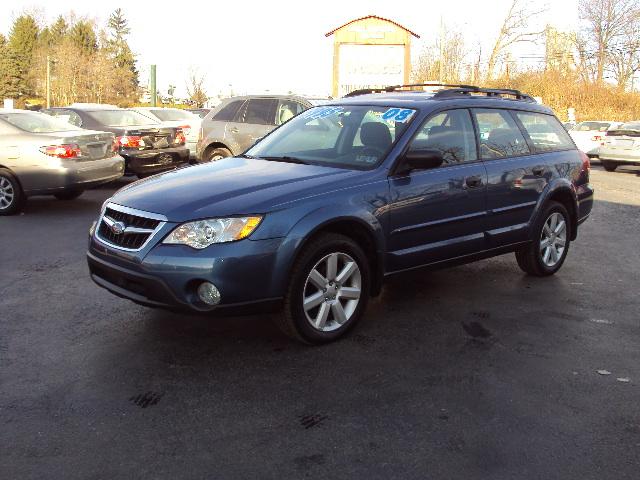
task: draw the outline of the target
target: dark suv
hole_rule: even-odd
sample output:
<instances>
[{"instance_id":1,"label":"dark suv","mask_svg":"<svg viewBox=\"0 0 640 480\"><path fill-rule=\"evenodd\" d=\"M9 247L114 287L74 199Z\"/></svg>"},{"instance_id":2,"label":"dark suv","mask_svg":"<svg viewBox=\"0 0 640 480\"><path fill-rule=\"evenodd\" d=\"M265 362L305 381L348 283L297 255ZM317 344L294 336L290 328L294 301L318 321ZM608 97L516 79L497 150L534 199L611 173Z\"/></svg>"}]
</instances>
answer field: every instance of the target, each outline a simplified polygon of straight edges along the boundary
<instances>
[{"instance_id":1,"label":"dark suv","mask_svg":"<svg viewBox=\"0 0 640 480\"><path fill-rule=\"evenodd\" d=\"M136 175L141 178L157 173L173 169L189 162L189 151L186 145L186 138L184 132L179 128L157 122L133 110L86 105L75 107L58 107L42 110L42 112L66 121L71 124L85 129L106 131L115 134L117 151L125 160L125 173Z\"/></svg>"},{"instance_id":2,"label":"dark suv","mask_svg":"<svg viewBox=\"0 0 640 480\"><path fill-rule=\"evenodd\" d=\"M370 297L379 294L385 277L419 267L437 268L513 252L521 269L533 276L553 275L563 264L580 225L590 215L594 193L589 184L589 159L578 150L551 110L518 91L461 86L430 93L400 87L357 92L332 103L307 110L272 132L241 156L163 174L125 188L106 201L90 238L88 260L93 281L115 294L149 306L219 314L284 309L278 323L285 333L309 343L323 343L340 337L362 317Z\"/></svg>"}]
</instances>

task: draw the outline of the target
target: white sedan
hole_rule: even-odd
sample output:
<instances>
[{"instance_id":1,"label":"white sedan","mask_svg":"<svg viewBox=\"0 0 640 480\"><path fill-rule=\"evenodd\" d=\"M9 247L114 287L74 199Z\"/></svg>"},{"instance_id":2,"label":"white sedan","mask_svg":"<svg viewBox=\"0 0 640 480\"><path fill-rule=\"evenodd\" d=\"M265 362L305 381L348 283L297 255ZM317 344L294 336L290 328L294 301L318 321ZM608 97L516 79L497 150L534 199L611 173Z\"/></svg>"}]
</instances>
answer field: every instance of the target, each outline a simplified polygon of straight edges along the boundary
<instances>
[{"instance_id":1,"label":"white sedan","mask_svg":"<svg viewBox=\"0 0 640 480\"><path fill-rule=\"evenodd\" d=\"M603 144L606 131L612 128L616 128L622 124L621 122L605 121L585 121L577 124L574 128L569 131L569 135L571 136L579 150L584 151L590 158L597 158L599 155L599 147Z\"/></svg>"}]
</instances>

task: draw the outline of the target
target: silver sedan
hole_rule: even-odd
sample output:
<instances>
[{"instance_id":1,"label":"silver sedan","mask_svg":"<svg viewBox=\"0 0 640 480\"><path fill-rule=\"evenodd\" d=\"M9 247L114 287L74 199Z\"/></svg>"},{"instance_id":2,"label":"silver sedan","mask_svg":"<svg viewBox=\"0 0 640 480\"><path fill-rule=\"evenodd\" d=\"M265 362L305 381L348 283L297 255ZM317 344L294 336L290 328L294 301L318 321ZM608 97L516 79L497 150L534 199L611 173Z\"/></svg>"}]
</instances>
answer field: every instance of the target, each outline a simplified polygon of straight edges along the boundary
<instances>
[{"instance_id":1,"label":"silver sedan","mask_svg":"<svg viewBox=\"0 0 640 480\"><path fill-rule=\"evenodd\" d=\"M113 133L84 130L41 113L21 110L0 109L0 215L8 215L20 212L27 197L35 195L52 195L61 200L69 200L79 197L86 188L109 182L121 177L124 173L124 161L116 152Z\"/></svg>"},{"instance_id":2,"label":"silver sedan","mask_svg":"<svg viewBox=\"0 0 640 480\"><path fill-rule=\"evenodd\" d=\"M607 130L603 144L600 148L599 155L601 163L606 171L615 171L618 166L627 165L640 165L640 122L628 122L612 130Z\"/></svg>"}]
</instances>

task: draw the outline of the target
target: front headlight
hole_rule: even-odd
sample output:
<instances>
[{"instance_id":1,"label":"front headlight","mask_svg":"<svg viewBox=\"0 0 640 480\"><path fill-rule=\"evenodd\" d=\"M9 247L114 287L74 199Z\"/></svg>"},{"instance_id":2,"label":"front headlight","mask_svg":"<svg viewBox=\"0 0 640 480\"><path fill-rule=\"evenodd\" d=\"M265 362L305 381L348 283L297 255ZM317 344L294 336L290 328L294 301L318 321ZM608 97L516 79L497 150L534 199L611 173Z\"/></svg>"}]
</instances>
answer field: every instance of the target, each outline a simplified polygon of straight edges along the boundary
<instances>
[{"instance_id":1,"label":"front headlight","mask_svg":"<svg viewBox=\"0 0 640 480\"><path fill-rule=\"evenodd\" d=\"M163 241L164 244L181 244L189 246L196 249L203 249L215 243L222 243L240 240L247 237L255 230L262 220L260 216L226 218L201 220L183 224L174 229Z\"/></svg>"}]
</instances>

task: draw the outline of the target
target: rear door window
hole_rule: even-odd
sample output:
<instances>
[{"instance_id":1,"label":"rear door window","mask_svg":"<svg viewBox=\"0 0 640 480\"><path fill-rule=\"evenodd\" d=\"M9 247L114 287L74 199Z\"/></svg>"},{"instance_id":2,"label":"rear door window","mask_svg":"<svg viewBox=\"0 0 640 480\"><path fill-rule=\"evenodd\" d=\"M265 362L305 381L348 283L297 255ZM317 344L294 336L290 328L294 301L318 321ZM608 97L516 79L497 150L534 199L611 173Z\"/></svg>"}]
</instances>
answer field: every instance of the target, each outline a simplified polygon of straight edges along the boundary
<instances>
[{"instance_id":1,"label":"rear door window","mask_svg":"<svg viewBox=\"0 0 640 480\"><path fill-rule=\"evenodd\" d=\"M515 112L515 114L522 124L530 138L536 152L540 153L561 150L565 150L574 148L574 144L566 131L555 117L544 114L528 112Z\"/></svg>"},{"instance_id":2,"label":"rear door window","mask_svg":"<svg viewBox=\"0 0 640 480\"><path fill-rule=\"evenodd\" d=\"M255 99L250 99L238 113L235 121L251 124L260 125L275 125L276 118L276 111L278 103L278 99L270 99L259 98Z\"/></svg>"},{"instance_id":3,"label":"rear door window","mask_svg":"<svg viewBox=\"0 0 640 480\"><path fill-rule=\"evenodd\" d=\"M238 112L238 111L245 102L244 100L237 100L229 103L225 106L218 112L214 115L213 119L220 121L232 121Z\"/></svg>"},{"instance_id":4,"label":"rear door window","mask_svg":"<svg viewBox=\"0 0 640 480\"><path fill-rule=\"evenodd\" d=\"M483 160L495 159L525 155L531 153L528 145L523 135L515 121L507 110L491 109L473 109L473 114L478 125L479 135L480 155Z\"/></svg>"}]
</instances>

